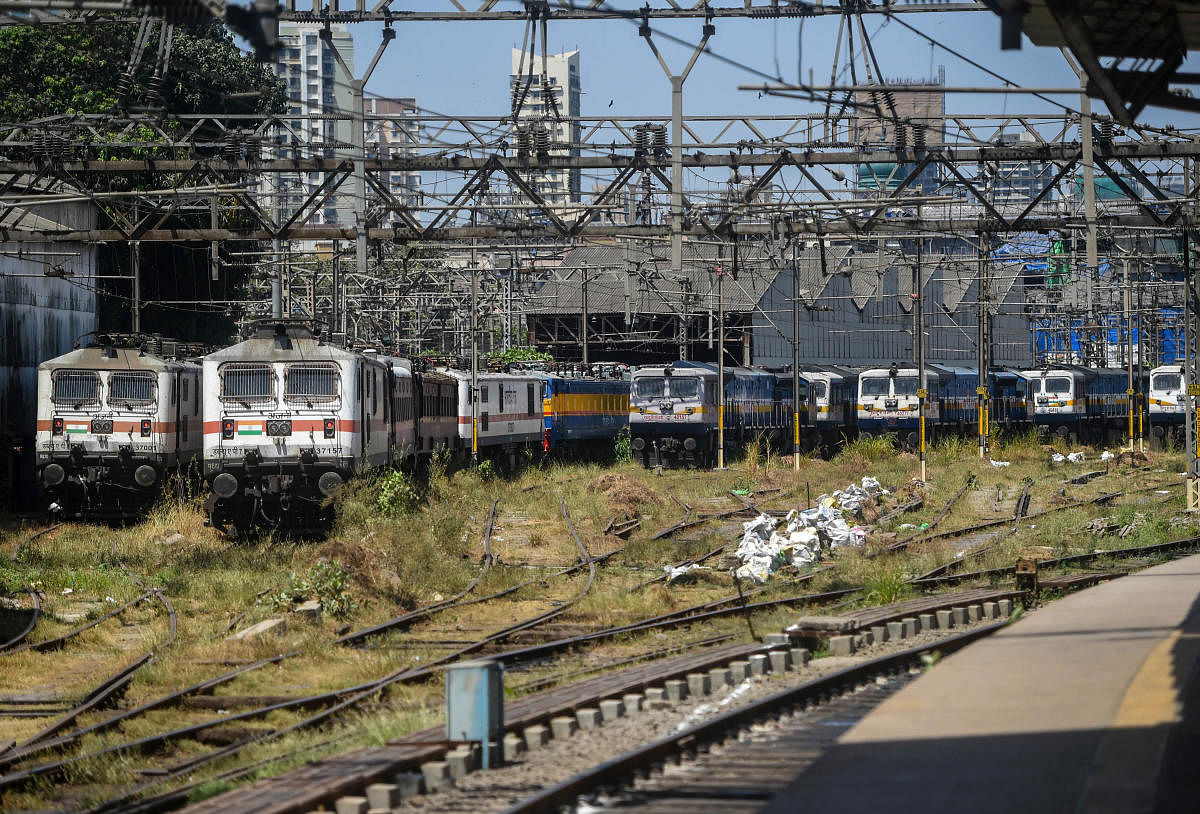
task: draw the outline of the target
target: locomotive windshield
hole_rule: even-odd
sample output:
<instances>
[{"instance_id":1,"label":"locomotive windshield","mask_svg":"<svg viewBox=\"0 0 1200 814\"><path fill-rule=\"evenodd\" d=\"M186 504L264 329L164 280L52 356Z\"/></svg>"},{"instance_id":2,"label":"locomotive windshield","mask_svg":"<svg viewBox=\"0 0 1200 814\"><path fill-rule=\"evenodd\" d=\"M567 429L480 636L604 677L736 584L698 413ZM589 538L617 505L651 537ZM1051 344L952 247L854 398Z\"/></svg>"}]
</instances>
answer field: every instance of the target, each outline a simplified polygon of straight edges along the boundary
<instances>
[{"instance_id":1,"label":"locomotive windshield","mask_svg":"<svg viewBox=\"0 0 1200 814\"><path fill-rule=\"evenodd\" d=\"M634 395L641 398L659 398L665 396L666 392L666 381L665 377L648 377L639 377L634 380Z\"/></svg>"},{"instance_id":2,"label":"locomotive windshield","mask_svg":"<svg viewBox=\"0 0 1200 814\"><path fill-rule=\"evenodd\" d=\"M915 376L901 376L894 379L894 395L899 396L916 396L919 388L919 379Z\"/></svg>"},{"instance_id":3,"label":"locomotive windshield","mask_svg":"<svg viewBox=\"0 0 1200 814\"><path fill-rule=\"evenodd\" d=\"M827 396L827 383L822 381L812 382L810 386L810 392L815 399L819 401L824 401Z\"/></svg>"},{"instance_id":4,"label":"locomotive windshield","mask_svg":"<svg viewBox=\"0 0 1200 814\"><path fill-rule=\"evenodd\" d=\"M699 392L699 379L692 377L673 377L669 385L670 395L675 398L687 399L696 398Z\"/></svg>"},{"instance_id":5,"label":"locomotive windshield","mask_svg":"<svg viewBox=\"0 0 1200 814\"><path fill-rule=\"evenodd\" d=\"M235 401L245 404L273 400L272 379L270 367L264 364L240 364L226 367L221 371L221 399Z\"/></svg>"},{"instance_id":6,"label":"locomotive windshield","mask_svg":"<svg viewBox=\"0 0 1200 814\"><path fill-rule=\"evenodd\" d=\"M889 395L889 379L881 377L872 377L870 378L863 378L861 383L862 393L863 396L885 396Z\"/></svg>"},{"instance_id":7,"label":"locomotive windshield","mask_svg":"<svg viewBox=\"0 0 1200 814\"><path fill-rule=\"evenodd\" d=\"M306 364L304 365L292 365L287 369L285 379L285 399L290 402L301 402L310 404L335 400L338 395L338 370L334 365L324 364Z\"/></svg>"},{"instance_id":8,"label":"locomotive windshield","mask_svg":"<svg viewBox=\"0 0 1200 814\"><path fill-rule=\"evenodd\" d=\"M1064 376L1054 376L1044 379L1043 392L1053 394L1058 394L1069 393L1071 390L1071 378Z\"/></svg>"},{"instance_id":9,"label":"locomotive windshield","mask_svg":"<svg viewBox=\"0 0 1200 814\"><path fill-rule=\"evenodd\" d=\"M1176 392L1181 390L1181 376L1177 373L1164 373L1153 376L1152 389L1169 393Z\"/></svg>"},{"instance_id":10,"label":"locomotive windshield","mask_svg":"<svg viewBox=\"0 0 1200 814\"><path fill-rule=\"evenodd\" d=\"M152 404L155 400L155 383L153 375L148 373L128 372L119 372L112 374L109 380L108 404L115 406L143 406Z\"/></svg>"},{"instance_id":11,"label":"locomotive windshield","mask_svg":"<svg viewBox=\"0 0 1200 814\"><path fill-rule=\"evenodd\" d=\"M99 377L95 371L72 371L60 370L54 374L52 400L56 405L71 405L75 407L99 404Z\"/></svg>"}]
</instances>

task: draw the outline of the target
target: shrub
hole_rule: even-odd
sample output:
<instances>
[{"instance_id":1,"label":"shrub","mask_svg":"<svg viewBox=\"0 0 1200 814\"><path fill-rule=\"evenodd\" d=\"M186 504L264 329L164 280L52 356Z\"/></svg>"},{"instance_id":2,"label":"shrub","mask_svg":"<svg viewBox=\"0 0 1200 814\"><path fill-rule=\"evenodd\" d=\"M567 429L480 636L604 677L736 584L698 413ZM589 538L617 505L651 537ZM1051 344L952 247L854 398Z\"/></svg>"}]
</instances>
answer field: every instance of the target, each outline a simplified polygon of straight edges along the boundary
<instances>
[{"instance_id":1,"label":"shrub","mask_svg":"<svg viewBox=\"0 0 1200 814\"><path fill-rule=\"evenodd\" d=\"M843 462L848 459L855 459L869 461L880 461L895 456L895 444L893 436L886 434L871 437L859 436L851 440L845 441L841 450L835 458L835 462Z\"/></svg>"},{"instance_id":2,"label":"shrub","mask_svg":"<svg viewBox=\"0 0 1200 814\"><path fill-rule=\"evenodd\" d=\"M270 603L275 610L284 609L295 603L314 598L320 601L323 612L336 619L347 619L359 610L360 604L350 593L350 576L338 561L323 560L308 569L303 577L292 571L288 588L269 596Z\"/></svg>"},{"instance_id":3,"label":"shrub","mask_svg":"<svg viewBox=\"0 0 1200 814\"><path fill-rule=\"evenodd\" d=\"M417 484L412 477L401 471L394 471L386 474L379 482L376 504L380 512L387 516L394 516L410 512L420 504L422 496Z\"/></svg>"},{"instance_id":4,"label":"shrub","mask_svg":"<svg viewBox=\"0 0 1200 814\"><path fill-rule=\"evenodd\" d=\"M489 459L485 459L478 464L477 471L477 475L482 482L489 482L495 479L498 474L498 470L494 461Z\"/></svg>"},{"instance_id":5,"label":"shrub","mask_svg":"<svg viewBox=\"0 0 1200 814\"><path fill-rule=\"evenodd\" d=\"M613 442L613 453L615 461L619 463L626 463L632 461L632 451L630 433L628 425L622 427Z\"/></svg>"},{"instance_id":6,"label":"shrub","mask_svg":"<svg viewBox=\"0 0 1200 814\"><path fill-rule=\"evenodd\" d=\"M863 583L863 598L869 605L887 605L898 601L911 594L911 587L899 571L887 570L881 570L868 576Z\"/></svg>"}]
</instances>

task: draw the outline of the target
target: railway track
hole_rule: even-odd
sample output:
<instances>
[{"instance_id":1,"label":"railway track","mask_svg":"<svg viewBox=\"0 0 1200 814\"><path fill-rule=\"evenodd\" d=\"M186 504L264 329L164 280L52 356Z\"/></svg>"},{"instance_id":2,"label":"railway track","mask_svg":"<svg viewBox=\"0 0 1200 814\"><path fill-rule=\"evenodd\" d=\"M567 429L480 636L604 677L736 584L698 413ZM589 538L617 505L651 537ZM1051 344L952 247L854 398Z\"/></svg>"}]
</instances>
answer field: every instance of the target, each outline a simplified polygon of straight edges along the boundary
<instances>
[{"instance_id":1,"label":"railway track","mask_svg":"<svg viewBox=\"0 0 1200 814\"><path fill-rule=\"evenodd\" d=\"M507 809L505 814L550 814L583 801L588 810L734 811L758 809L769 797L771 788L762 784L763 775L790 778L796 769L795 758L779 747L784 738L810 748L829 745L843 729L828 726L829 721L847 714L856 719L906 683L911 670L920 670L930 652L950 653L1007 625L1006 620L833 672L730 711L626 753L557 784ZM764 744L764 739L756 736L770 726L776 736ZM725 749L717 760L713 752L724 744ZM755 763L738 762L743 757Z\"/></svg>"},{"instance_id":2,"label":"railway track","mask_svg":"<svg viewBox=\"0 0 1200 814\"><path fill-rule=\"evenodd\" d=\"M42 608L40 594L30 585L26 583L22 586L30 599L31 609L31 615L25 626L7 640L0 643L0 655L10 652L15 652L36 627L40 619ZM63 523L55 523L37 531L20 542L13 550L10 555L10 561L15 562L23 548L32 541L61 527Z\"/></svg>"}]
</instances>

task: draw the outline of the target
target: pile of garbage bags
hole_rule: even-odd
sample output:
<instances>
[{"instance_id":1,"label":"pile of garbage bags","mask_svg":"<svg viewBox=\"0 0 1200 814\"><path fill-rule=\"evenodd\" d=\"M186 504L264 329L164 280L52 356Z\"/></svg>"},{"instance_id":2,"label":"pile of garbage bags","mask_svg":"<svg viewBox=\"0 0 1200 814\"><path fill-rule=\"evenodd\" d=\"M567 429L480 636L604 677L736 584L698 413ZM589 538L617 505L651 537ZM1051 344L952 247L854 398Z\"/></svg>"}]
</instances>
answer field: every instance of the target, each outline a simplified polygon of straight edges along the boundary
<instances>
[{"instance_id":1,"label":"pile of garbage bags","mask_svg":"<svg viewBox=\"0 0 1200 814\"><path fill-rule=\"evenodd\" d=\"M779 568L787 564L799 567L818 562L833 549L847 545L858 546L865 542L866 530L859 525L851 526L846 519L846 514L856 515L861 513L864 502L887 492L875 478L863 477L861 486L851 485L830 495L821 495L816 508L801 511L793 510L785 517L783 530L777 528L777 519L765 514L743 524L744 535L735 555L741 565L734 570L735 577L762 584Z\"/></svg>"},{"instance_id":2,"label":"pile of garbage bags","mask_svg":"<svg viewBox=\"0 0 1200 814\"><path fill-rule=\"evenodd\" d=\"M1076 463L1083 463L1086 459L1083 451L1070 453L1065 456L1059 453L1055 453L1051 455L1051 461L1056 464L1065 462Z\"/></svg>"}]
</instances>

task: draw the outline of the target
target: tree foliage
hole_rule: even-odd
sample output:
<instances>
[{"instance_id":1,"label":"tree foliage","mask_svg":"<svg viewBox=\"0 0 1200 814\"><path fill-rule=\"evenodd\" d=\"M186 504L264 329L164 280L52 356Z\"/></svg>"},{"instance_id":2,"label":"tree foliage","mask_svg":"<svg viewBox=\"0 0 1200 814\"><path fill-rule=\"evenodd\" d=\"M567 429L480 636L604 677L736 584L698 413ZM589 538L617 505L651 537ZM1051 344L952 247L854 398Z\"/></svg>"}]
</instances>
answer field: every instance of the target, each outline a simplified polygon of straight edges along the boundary
<instances>
[{"instance_id":1,"label":"tree foliage","mask_svg":"<svg viewBox=\"0 0 1200 814\"><path fill-rule=\"evenodd\" d=\"M129 110L161 107L164 116L157 126L179 134L192 125L171 121L172 116L191 114L276 113L286 110L287 91L268 65L259 64L237 47L228 31L219 24L176 27L160 100L149 92L162 27L156 27L146 43L126 99L121 99L121 82L132 53L139 26L125 23L0 27L0 122L17 123L73 114L122 114L122 102ZM210 280L207 243L146 244L141 247L141 329L181 339L220 342L232 333L232 322L219 311L187 304L197 300L236 301L244 297L247 270L239 265L223 267L218 281ZM130 251L125 245L98 246L98 270L103 278L99 306L101 330L126 330L131 326L130 284L120 278L131 274ZM76 175L70 183L112 191L192 185L193 179L161 173ZM117 149L97 153L99 158L187 157L162 148ZM133 221L147 213L130 211L127 199L110 199L102 210L98 228L106 228L117 210ZM208 213L174 213L163 222L163 228L208 226ZM125 136L126 140L155 141L152 129L142 127ZM222 130L196 131L199 138L221 140ZM253 243L230 244L238 252L253 249ZM0 157L14 159L27 157L8 149Z\"/></svg>"},{"instance_id":2,"label":"tree foliage","mask_svg":"<svg viewBox=\"0 0 1200 814\"><path fill-rule=\"evenodd\" d=\"M56 115L115 112L119 99L119 83L131 56L138 26L121 23L99 23L86 25L18 26L0 28L0 120L11 123L29 121ZM286 91L270 69L240 51L224 27L214 24L177 28L162 92L167 114L239 112L271 113L286 110ZM146 44L128 102L135 105L146 105L145 87L153 69L157 47L157 34Z\"/></svg>"}]
</instances>

